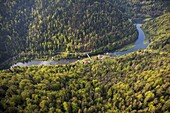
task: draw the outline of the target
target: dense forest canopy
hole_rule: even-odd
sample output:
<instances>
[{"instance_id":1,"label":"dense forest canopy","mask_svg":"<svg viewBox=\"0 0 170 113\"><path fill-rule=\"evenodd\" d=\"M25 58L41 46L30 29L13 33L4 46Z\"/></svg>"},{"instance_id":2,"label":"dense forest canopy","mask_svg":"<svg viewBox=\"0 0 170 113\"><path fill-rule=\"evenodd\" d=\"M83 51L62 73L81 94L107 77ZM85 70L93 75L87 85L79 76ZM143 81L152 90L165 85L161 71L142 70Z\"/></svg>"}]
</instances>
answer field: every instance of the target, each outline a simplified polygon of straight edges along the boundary
<instances>
[{"instance_id":1,"label":"dense forest canopy","mask_svg":"<svg viewBox=\"0 0 170 113\"><path fill-rule=\"evenodd\" d=\"M2 1L0 12L1 25L0 40L2 46L0 52L1 54L0 59L1 61L12 56L17 56L32 57L41 58L45 56L52 56L56 55L60 52L82 52L86 51L96 53L107 51L114 50L132 42L136 40L137 36L137 32L133 24L129 22L127 17L117 8L117 6L106 0L99 0L101 1L93 0L88 1L86 0L77 0L73 1L67 0L63 1L59 0L30 0L28 1L18 0L16 1ZM130 31L127 29L131 29Z\"/></svg>"},{"instance_id":2,"label":"dense forest canopy","mask_svg":"<svg viewBox=\"0 0 170 113\"><path fill-rule=\"evenodd\" d=\"M11 69L0 71L0 107L2 112L34 112L36 113L41 112L60 113L64 112L71 113L90 113L99 112L118 113L122 112L139 113L149 112L158 113L170 113L170 68L170 52L168 48L170 47L170 31L169 27L170 14L168 13L149 22L144 24L144 27L151 36L151 45L145 50L140 50L126 55L113 58L107 58L102 61L97 59L88 64L82 64L80 61L75 64L66 65L46 66L17 67ZM159 23L163 21L163 24ZM155 24L152 26L149 24ZM158 35L151 35L156 34Z\"/></svg>"},{"instance_id":3,"label":"dense forest canopy","mask_svg":"<svg viewBox=\"0 0 170 113\"><path fill-rule=\"evenodd\" d=\"M157 17L165 13L165 12L169 12L170 10L169 6L170 2L169 0L115 0L115 3L120 7L118 8L127 15L128 15L128 17L133 19L136 18L140 19L149 18Z\"/></svg>"},{"instance_id":4,"label":"dense forest canopy","mask_svg":"<svg viewBox=\"0 0 170 113\"><path fill-rule=\"evenodd\" d=\"M126 55L113 57L105 57L102 61L95 56L90 63L84 64L80 61L73 64L49 66L44 66L16 67L4 70L0 70L0 113L16 113L20 112L47 113L102 113L166 113L170 113L170 36L170 22L169 1L163 0L118 0L112 1L98 0L47 0L30 0L26 1L22 0L1 0L0 7L0 64L5 60L14 56L22 56L36 57L40 58L44 55L49 56L58 52L77 52L88 51L99 52L102 50L116 49L136 39L137 32L132 24L127 18L136 18L151 17L151 19L144 23L142 27L147 37L150 41L149 47L144 50L139 50ZM135 14L130 14L133 10Z\"/></svg>"},{"instance_id":5,"label":"dense forest canopy","mask_svg":"<svg viewBox=\"0 0 170 113\"><path fill-rule=\"evenodd\" d=\"M70 54L69 53L89 52L95 54L107 51L113 51L135 41L137 37L137 32L131 22L128 21L128 19L141 18L145 18L147 17L152 18L160 15L170 10L168 6L169 2L168 0L129 0L72 0L67 0L63 1L59 0L30 0L26 1L22 0L1 0L0 9L0 65L10 62L3 62L12 59L28 59L26 60L35 59L39 59L43 58L47 59L50 57L55 56L59 59L61 52L66 52L65 58Z\"/></svg>"},{"instance_id":6,"label":"dense forest canopy","mask_svg":"<svg viewBox=\"0 0 170 113\"><path fill-rule=\"evenodd\" d=\"M167 50L165 51L170 52L170 44L169 46L170 42L170 13L167 13L153 20L147 22L143 27L145 29L146 33L148 33L150 36L151 43L149 47L149 48L157 50L162 50L160 51ZM158 26L160 27L155 27Z\"/></svg>"}]
</instances>

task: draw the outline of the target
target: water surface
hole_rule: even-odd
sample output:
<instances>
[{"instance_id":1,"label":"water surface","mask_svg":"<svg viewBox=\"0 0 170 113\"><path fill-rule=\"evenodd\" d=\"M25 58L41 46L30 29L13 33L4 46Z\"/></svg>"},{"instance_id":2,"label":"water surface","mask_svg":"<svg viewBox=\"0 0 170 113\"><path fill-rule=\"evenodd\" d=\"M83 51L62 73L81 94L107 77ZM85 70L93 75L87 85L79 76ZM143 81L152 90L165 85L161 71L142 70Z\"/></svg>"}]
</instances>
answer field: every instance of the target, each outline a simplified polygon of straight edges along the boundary
<instances>
[{"instance_id":1,"label":"water surface","mask_svg":"<svg viewBox=\"0 0 170 113\"><path fill-rule=\"evenodd\" d=\"M60 65L65 64L69 64L74 62L78 60L76 59L62 59L60 60L52 61L54 60L49 61L46 61L32 60L31 61L22 63L23 62L19 62L11 66L11 67L20 66L27 66L40 65L51 65L62 64Z\"/></svg>"},{"instance_id":2,"label":"water surface","mask_svg":"<svg viewBox=\"0 0 170 113\"><path fill-rule=\"evenodd\" d=\"M110 53L114 56L115 55L122 55L130 53L139 49L143 49L147 47L149 44L149 40L145 45L144 41L145 39L145 35L142 29L141 30L141 25L143 24L136 24L136 27L138 31L138 38L135 43L134 47L128 50L120 52L118 52ZM61 59L63 60L51 61L42 61L34 60L27 62L21 63L23 62L19 62L11 66L11 67L20 66L25 66L40 65L48 65L63 64L69 64L74 62L78 60L79 59Z\"/></svg>"},{"instance_id":3,"label":"water surface","mask_svg":"<svg viewBox=\"0 0 170 113\"><path fill-rule=\"evenodd\" d=\"M146 42L148 43L144 43L145 39L145 35L142 29L141 28L142 24L136 24L136 27L138 31L138 38L135 43L134 47L128 50L120 52L115 52L114 51L113 56L116 55L122 55L127 54L140 49L144 49L149 45L149 41Z\"/></svg>"}]
</instances>

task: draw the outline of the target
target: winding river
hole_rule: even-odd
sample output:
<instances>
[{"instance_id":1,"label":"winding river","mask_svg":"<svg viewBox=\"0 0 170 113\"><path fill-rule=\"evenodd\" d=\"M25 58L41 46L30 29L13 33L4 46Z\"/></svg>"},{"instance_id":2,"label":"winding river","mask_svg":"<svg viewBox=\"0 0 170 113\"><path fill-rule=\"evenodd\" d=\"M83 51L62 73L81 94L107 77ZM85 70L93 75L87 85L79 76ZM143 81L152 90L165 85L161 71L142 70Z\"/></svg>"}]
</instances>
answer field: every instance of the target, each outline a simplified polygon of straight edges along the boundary
<instances>
[{"instance_id":1,"label":"winding river","mask_svg":"<svg viewBox=\"0 0 170 113\"><path fill-rule=\"evenodd\" d=\"M145 35L142 29L141 28L142 24L136 24L136 28L137 28L139 35L138 33L138 38L135 43L134 47L128 50L120 52L114 52L113 55L123 55L137 50L141 49L145 49L149 44L149 40L148 39L146 43L144 43L145 39Z\"/></svg>"},{"instance_id":2,"label":"winding river","mask_svg":"<svg viewBox=\"0 0 170 113\"><path fill-rule=\"evenodd\" d=\"M122 55L135 51L139 49L143 49L147 47L149 45L149 41L148 40L146 44L144 43L145 37L145 35L142 29L141 30L141 25L143 24L136 24L136 28L137 28L139 35L138 33L138 38L135 43L134 47L128 50L120 52L116 52L112 53L113 57L115 55ZM17 63L11 66L11 67L20 66L25 66L40 65L48 65L63 64L69 64L74 62L78 60L79 59L61 59L63 60L51 61L44 61L34 60L27 62L24 63L20 62Z\"/></svg>"}]
</instances>

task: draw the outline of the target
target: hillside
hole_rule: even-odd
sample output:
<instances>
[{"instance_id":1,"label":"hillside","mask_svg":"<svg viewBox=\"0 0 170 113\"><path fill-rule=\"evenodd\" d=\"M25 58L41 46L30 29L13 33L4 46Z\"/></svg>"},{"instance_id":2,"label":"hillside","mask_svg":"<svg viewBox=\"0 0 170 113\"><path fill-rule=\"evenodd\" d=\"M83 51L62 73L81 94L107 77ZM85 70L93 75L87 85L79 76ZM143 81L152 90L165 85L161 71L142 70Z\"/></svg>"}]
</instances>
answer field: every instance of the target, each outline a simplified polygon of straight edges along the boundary
<instances>
[{"instance_id":1,"label":"hillside","mask_svg":"<svg viewBox=\"0 0 170 113\"><path fill-rule=\"evenodd\" d=\"M162 51L164 50L168 52L170 52L170 44L169 46L170 42L170 13L167 13L153 20L146 22L143 27L145 30L148 35L149 33L149 37L151 41L151 43L149 47L150 48L156 50ZM155 26L160 26L158 27Z\"/></svg>"},{"instance_id":2,"label":"hillside","mask_svg":"<svg viewBox=\"0 0 170 113\"><path fill-rule=\"evenodd\" d=\"M118 5L120 10L127 15L128 15L129 18L133 19L135 18L140 20L143 19L148 18L152 18L157 17L165 13L166 12L170 12L170 7L169 9L170 1L168 0L115 0L115 4L117 4Z\"/></svg>"},{"instance_id":3,"label":"hillside","mask_svg":"<svg viewBox=\"0 0 170 113\"><path fill-rule=\"evenodd\" d=\"M27 27L30 23L31 17L30 19L31 13L31 7L25 7L27 6L31 6L34 4L30 1L24 2L23 0L13 1L7 0L9 1L1 0L0 7L1 7L0 10L0 64L12 57L18 55L18 53L24 50L25 50L26 44L25 39L26 41L27 31Z\"/></svg>"},{"instance_id":4,"label":"hillside","mask_svg":"<svg viewBox=\"0 0 170 113\"><path fill-rule=\"evenodd\" d=\"M135 41L137 37L137 31L133 25L133 24L129 22L127 17L118 9L116 5L104 0L96 1L98 0L79 0L75 1L65 0L64 2L60 0L56 1L52 0L30 0L28 1L19 0L15 1L2 1L0 12L0 21L1 25L0 34L0 49L0 63L13 56L15 56L19 59L25 58L27 59L42 58L46 58L57 55L61 52L73 53L78 52L89 52L98 53L106 51L113 51L127 44L131 43Z\"/></svg>"},{"instance_id":5,"label":"hillside","mask_svg":"<svg viewBox=\"0 0 170 113\"><path fill-rule=\"evenodd\" d=\"M135 112L142 113L148 112L159 113L166 113L170 112L170 68L170 54L169 50L170 44L169 40L170 26L169 27L170 14L168 13L144 24L143 28L145 29L150 36L151 43L146 50L140 50L120 57L108 58L102 61L96 60L88 64L77 63L69 65L43 66L21 67L16 67L12 69L4 70L0 71L0 108L2 112L40 112L55 112L60 113L64 112L71 113L92 113L97 112L120 113L124 112L137 113Z\"/></svg>"}]
</instances>

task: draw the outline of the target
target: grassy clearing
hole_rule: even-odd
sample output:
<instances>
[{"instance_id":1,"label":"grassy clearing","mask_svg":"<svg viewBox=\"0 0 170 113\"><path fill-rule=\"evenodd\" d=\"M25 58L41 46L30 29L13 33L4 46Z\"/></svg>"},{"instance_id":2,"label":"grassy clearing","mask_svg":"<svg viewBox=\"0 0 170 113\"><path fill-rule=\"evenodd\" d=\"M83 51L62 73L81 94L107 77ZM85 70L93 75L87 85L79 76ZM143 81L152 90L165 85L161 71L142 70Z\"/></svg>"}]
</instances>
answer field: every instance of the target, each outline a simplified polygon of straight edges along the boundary
<instances>
[{"instance_id":1,"label":"grassy clearing","mask_svg":"<svg viewBox=\"0 0 170 113\"><path fill-rule=\"evenodd\" d=\"M149 40L150 35L145 32L145 35L144 44L147 44Z\"/></svg>"},{"instance_id":2,"label":"grassy clearing","mask_svg":"<svg viewBox=\"0 0 170 113\"><path fill-rule=\"evenodd\" d=\"M147 44L148 43L150 38L148 37L152 36L148 34L145 30L146 29L142 27L143 30L145 35L144 44Z\"/></svg>"},{"instance_id":3,"label":"grassy clearing","mask_svg":"<svg viewBox=\"0 0 170 113\"><path fill-rule=\"evenodd\" d=\"M135 43L134 41L133 43L126 45L120 49L116 50L120 52L128 50L134 47Z\"/></svg>"},{"instance_id":4,"label":"grassy clearing","mask_svg":"<svg viewBox=\"0 0 170 113\"><path fill-rule=\"evenodd\" d=\"M145 19L142 21L145 22L152 20L152 18L150 17Z\"/></svg>"}]
</instances>

